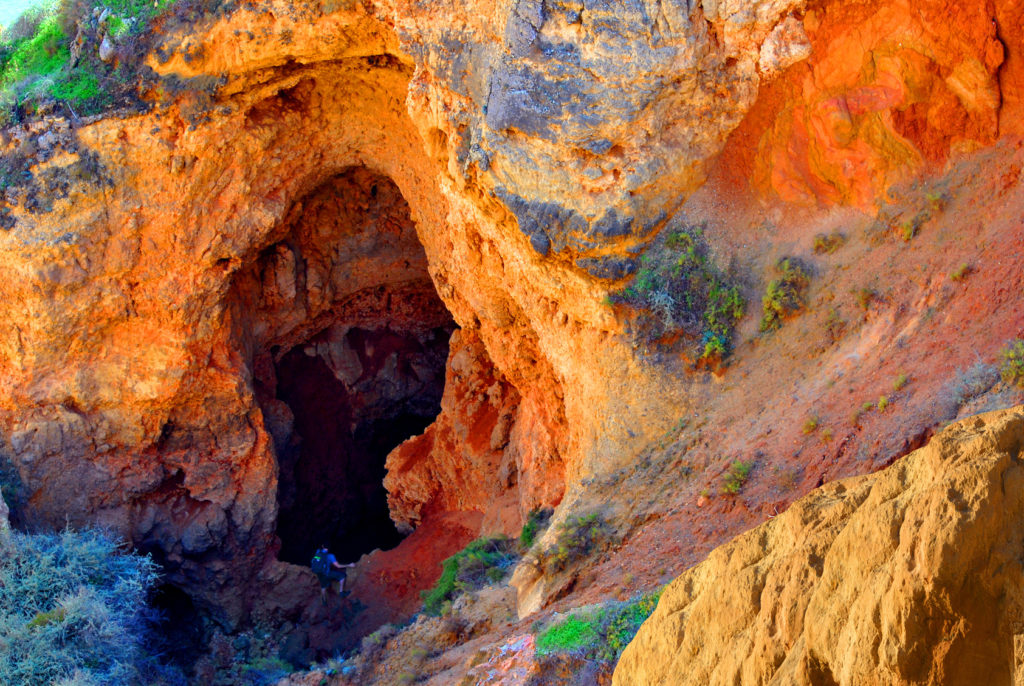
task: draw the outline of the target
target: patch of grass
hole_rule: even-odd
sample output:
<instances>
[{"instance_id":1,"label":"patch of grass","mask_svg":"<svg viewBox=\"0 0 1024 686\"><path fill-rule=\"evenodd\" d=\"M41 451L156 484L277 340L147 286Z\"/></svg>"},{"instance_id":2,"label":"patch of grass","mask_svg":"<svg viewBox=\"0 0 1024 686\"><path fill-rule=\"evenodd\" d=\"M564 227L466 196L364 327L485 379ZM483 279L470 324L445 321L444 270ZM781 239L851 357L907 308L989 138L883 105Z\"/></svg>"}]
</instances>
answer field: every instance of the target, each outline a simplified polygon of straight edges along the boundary
<instances>
[{"instance_id":1,"label":"patch of grass","mask_svg":"<svg viewBox=\"0 0 1024 686\"><path fill-rule=\"evenodd\" d=\"M879 397L876 406L879 412L884 412L890 403L889 398L883 395Z\"/></svg>"},{"instance_id":2,"label":"patch of grass","mask_svg":"<svg viewBox=\"0 0 1024 686\"><path fill-rule=\"evenodd\" d=\"M896 378L893 383L893 390L898 392L900 390L907 384L908 378L906 374L900 373Z\"/></svg>"},{"instance_id":3,"label":"patch of grass","mask_svg":"<svg viewBox=\"0 0 1024 686\"><path fill-rule=\"evenodd\" d=\"M461 594L501 580L505 577L518 556L515 551L516 542L504 536L478 538L467 545L463 550L448 558L442 564L442 574L432 588L421 592L425 613L434 616L442 614L446 604Z\"/></svg>"},{"instance_id":4,"label":"patch of grass","mask_svg":"<svg viewBox=\"0 0 1024 686\"><path fill-rule=\"evenodd\" d=\"M667 231L643 256L641 267L630 285L623 290L610 296L611 301L630 305L639 312L638 327L649 341L662 341L680 332L691 341L694 356L700 360L723 359L730 354L734 327L744 314L745 302L737 286L714 264L704 234L705 225Z\"/></svg>"},{"instance_id":5,"label":"patch of grass","mask_svg":"<svg viewBox=\"0 0 1024 686\"><path fill-rule=\"evenodd\" d=\"M561 622L553 625L538 636L536 643L538 654L542 655L557 652L568 652L582 650L597 643L599 636L596 629L597 622L595 617L583 617L574 613Z\"/></svg>"},{"instance_id":6,"label":"patch of grass","mask_svg":"<svg viewBox=\"0 0 1024 686\"><path fill-rule=\"evenodd\" d=\"M923 209L910 218L905 219L896 226L897 235L905 242L909 242L920 233L921 228L931 217L931 213L929 209Z\"/></svg>"},{"instance_id":7,"label":"patch of grass","mask_svg":"<svg viewBox=\"0 0 1024 686\"><path fill-rule=\"evenodd\" d=\"M830 428L826 428L821 431L820 436L822 442L827 443L831 441L833 437L833 433Z\"/></svg>"},{"instance_id":8,"label":"patch of grass","mask_svg":"<svg viewBox=\"0 0 1024 686\"><path fill-rule=\"evenodd\" d=\"M1001 379L1006 383L1015 385L1020 388L1024 388L1024 340L1016 339L1007 344L999 353L1001 362L999 370Z\"/></svg>"},{"instance_id":9,"label":"patch of grass","mask_svg":"<svg viewBox=\"0 0 1024 686\"><path fill-rule=\"evenodd\" d=\"M869 412L874 409L875 405L871 401L867 401L863 403L861 408L862 412Z\"/></svg>"},{"instance_id":10,"label":"patch of grass","mask_svg":"<svg viewBox=\"0 0 1024 686\"><path fill-rule=\"evenodd\" d=\"M560 523L555 542L541 553L538 557L546 573L558 573L573 563L590 555L610 541L612 533L609 523L598 513L570 517Z\"/></svg>"},{"instance_id":11,"label":"patch of grass","mask_svg":"<svg viewBox=\"0 0 1024 686\"><path fill-rule=\"evenodd\" d=\"M950 275L950 279L955 282L959 282L964 280L971 273L972 269L970 265L966 262L960 264Z\"/></svg>"},{"instance_id":12,"label":"patch of grass","mask_svg":"<svg viewBox=\"0 0 1024 686\"><path fill-rule=\"evenodd\" d=\"M777 263L775 270L779 277L770 282L762 299L763 313L759 328L762 332L775 330L780 327L784 319L802 310L806 304L806 297L810 282L810 278L806 269L794 258L784 258Z\"/></svg>"},{"instance_id":13,"label":"patch of grass","mask_svg":"<svg viewBox=\"0 0 1024 686\"><path fill-rule=\"evenodd\" d=\"M522 528L519 539L519 548L525 551L530 549L533 545L539 533L546 529L553 512L552 508L540 508L530 512Z\"/></svg>"},{"instance_id":14,"label":"patch of grass","mask_svg":"<svg viewBox=\"0 0 1024 686\"><path fill-rule=\"evenodd\" d=\"M639 596L625 602L610 602L573 611L568 616L549 625L540 632L536 639L537 655L544 656L559 653L569 653L588 660L611 663L615 663L641 626L654 610L661 595L660 591Z\"/></svg>"},{"instance_id":15,"label":"patch of grass","mask_svg":"<svg viewBox=\"0 0 1024 686\"><path fill-rule=\"evenodd\" d=\"M723 477L723 492L732 495L736 495L740 493L748 479L754 464L752 461L747 462L739 461L735 461Z\"/></svg>"},{"instance_id":16,"label":"patch of grass","mask_svg":"<svg viewBox=\"0 0 1024 686\"><path fill-rule=\"evenodd\" d=\"M819 233L814 237L813 246L814 252L818 254L831 254L838 250L846 241L846 236L838 231L834 231L828 234Z\"/></svg>"},{"instance_id":17,"label":"patch of grass","mask_svg":"<svg viewBox=\"0 0 1024 686\"><path fill-rule=\"evenodd\" d=\"M819 418L816 416L812 416L805 421L801 431L806 435L808 435L816 431L819 425Z\"/></svg>"}]
</instances>

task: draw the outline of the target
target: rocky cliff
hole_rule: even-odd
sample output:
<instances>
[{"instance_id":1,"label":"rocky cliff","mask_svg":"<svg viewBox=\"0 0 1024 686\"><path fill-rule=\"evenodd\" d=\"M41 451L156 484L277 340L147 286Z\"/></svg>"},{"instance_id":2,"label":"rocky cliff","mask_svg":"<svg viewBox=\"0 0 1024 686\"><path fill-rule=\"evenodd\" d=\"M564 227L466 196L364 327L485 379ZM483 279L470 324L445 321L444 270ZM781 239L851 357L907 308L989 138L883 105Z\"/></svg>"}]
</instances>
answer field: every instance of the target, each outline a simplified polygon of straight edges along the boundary
<instances>
[{"instance_id":1,"label":"rocky cliff","mask_svg":"<svg viewBox=\"0 0 1024 686\"><path fill-rule=\"evenodd\" d=\"M669 584L656 610L623 655L614 675L614 684L1016 684L1020 674L1019 643L1024 620L1022 539L1024 407L974 417L946 429L925 446L880 473L830 483L795 502L787 511L712 552L706 560Z\"/></svg>"},{"instance_id":2,"label":"rocky cliff","mask_svg":"<svg viewBox=\"0 0 1024 686\"><path fill-rule=\"evenodd\" d=\"M30 526L99 523L154 555L201 614L229 633L262 621L296 635L288 655L302 661L355 641L319 605L315 579L296 565L319 537L362 541L344 552L353 559L415 532L393 551L368 555L353 574L353 592L373 617L359 628L409 615L443 559L480 533L515 533L531 509L561 505L544 546L572 514L604 506L622 545L556 580L542 579L531 565L517 573L522 613L614 593L630 563L639 566L630 587L647 589L824 481L878 469L927 440L935 428L977 402L1013 402L1015 391L986 385L952 400L954 378L1024 331L1021 206L1022 3L998 0L953 9L933 0L682 2L571 0L220 3L186 27L157 22L141 107L83 119L52 115L6 128L0 141L5 183L0 201L0 442L23 490L16 518ZM620 295L669 236L700 227L706 271L729 279L748 304L724 344L733 357L692 364L700 334L650 339ZM759 305L779 259L791 255L807 266L806 311L775 334L758 331ZM740 497L719 497L721 477L737 459L758 465ZM819 252L817 234L841 236Z\"/></svg>"}]
</instances>

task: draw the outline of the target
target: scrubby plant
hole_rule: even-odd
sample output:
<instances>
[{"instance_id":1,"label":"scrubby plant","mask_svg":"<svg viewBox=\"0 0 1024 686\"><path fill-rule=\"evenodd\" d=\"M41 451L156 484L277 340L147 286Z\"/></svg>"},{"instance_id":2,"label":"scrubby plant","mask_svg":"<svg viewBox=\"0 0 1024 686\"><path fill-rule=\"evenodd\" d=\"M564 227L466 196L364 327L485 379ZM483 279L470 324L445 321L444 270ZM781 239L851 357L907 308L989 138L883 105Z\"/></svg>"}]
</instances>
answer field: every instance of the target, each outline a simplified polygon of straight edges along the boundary
<instances>
[{"instance_id":1,"label":"scrubby plant","mask_svg":"<svg viewBox=\"0 0 1024 686\"><path fill-rule=\"evenodd\" d=\"M553 512L552 508L538 508L529 513L520 533L519 542L520 548L525 551L530 549L533 545L539 533L546 529L548 525Z\"/></svg>"},{"instance_id":2,"label":"scrubby plant","mask_svg":"<svg viewBox=\"0 0 1024 686\"><path fill-rule=\"evenodd\" d=\"M950 391L953 398L958 407L982 395L991 389L1000 378L1000 371L996 366L979 361L964 370L960 370L954 378L951 385Z\"/></svg>"},{"instance_id":3,"label":"scrubby plant","mask_svg":"<svg viewBox=\"0 0 1024 686\"><path fill-rule=\"evenodd\" d=\"M608 543L612 534L611 527L602 515L598 513L589 514L569 517L559 524L555 542L542 551L538 558L547 573L556 573L562 571L571 564L590 555L598 549Z\"/></svg>"},{"instance_id":4,"label":"scrubby plant","mask_svg":"<svg viewBox=\"0 0 1024 686\"><path fill-rule=\"evenodd\" d=\"M445 605L460 594L500 581L505 577L513 564L518 558L515 541L505 536L477 538L460 551L442 562L442 575L432 588L421 592L425 613L435 616L442 614Z\"/></svg>"},{"instance_id":5,"label":"scrubby plant","mask_svg":"<svg viewBox=\"0 0 1024 686\"><path fill-rule=\"evenodd\" d=\"M1004 382L1024 388L1024 340L1016 339L1007 344L1000 352L1000 376Z\"/></svg>"},{"instance_id":6,"label":"scrubby plant","mask_svg":"<svg viewBox=\"0 0 1024 686\"><path fill-rule=\"evenodd\" d=\"M812 416L807 419L804 423L802 428L802 432L806 435L813 433L818 428L819 424L819 418L816 416Z\"/></svg>"},{"instance_id":7,"label":"scrubby plant","mask_svg":"<svg viewBox=\"0 0 1024 686\"><path fill-rule=\"evenodd\" d=\"M740 493L748 479L753 467L753 462L734 461L723 478L723 492L732 495L736 495Z\"/></svg>"},{"instance_id":8,"label":"scrubby plant","mask_svg":"<svg viewBox=\"0 0 1024 686\"><path fill-rule=\"evenodd\" d=\"M951 281L958 282L964 280L971 271L971 266L965 262L959 265L950 275Z\"/></svg>"},{"instance_id":9,"label":"scrubby plant","mask_svg":"<svg viewBox=\"0 0 1024 686\"><path fill-rule=\"evenodd\" d=\"M893 383L893 390L897 392L901 390L908 382L908 376L904 373L899 373L895 379Z\"/></svg>"},{"instance_id":10,"label":"scrubby plant","mask_svg":"<svg viewBox=\"0 0 1024 686\"><path fill-rule=\"evenodd\" d=\"M560 653L568 653L585 659L614 664L644 622L654 610L661 595L661 590L638 596L626 602L614 601L578 609L548 625L539 632L536 641L537 655L542 656Z\"/></svg>"},{"instance_id":11,"label":"scrubby plant","mask_svg":"<svg viewBox=\"0 0 1024 686\"><path fill-rule=\"evenodd\" d=\"M30 686L57 683L123 684L168 683L166 678L154 679L155 662L147 653L147 639L153 618L146 599L158 575L152 559L130 553L108 536L98 531L64 532L57 534L27 534L12 531L0 551L0 683Z\"/></svg>"},{"instance_id":12,"label":"scrubby plant","mask_svg":"<svg viewBox=\"0 0 1024 686\"><path fill-rule=\"evenodd\" d=\"M854 291L855 299L862 310L868 310L872 302L878 297L878 293L873 288L863 287Z\"/></svg>"},{"instance_id":13,"label":"scrubby plant","mask_svg":"<svg viewBox=\"0 0 1024 686\"><path fill-rule=\"evenodd\" d=\"M835 344L842 336L846 327L846 321L842 319L838 312L835 308L830 308L829 312L826 318L825 325L825 332L831 342Z\"/></svg>"},{"instance_id":14,"label":"scrubby plant","mask_svg":"<svg viewBox=\"0 0 1024 686\"><path fill-rule=\"evenodd\" d=\"M703 360L725 358L730 353L733 330L745 312L745 303L738 286L714 264L704 234L704 226L686 226L681 229L669 230L648 249L641 262L641 267L628 287L610 296L611 302L628 304L639 312L638 327L649 341L661 341L680 332L690 340L695 357Z\"/></svg>"},{"instance_id":15,"label":"scrubby plant","mask_svg":"<svg viewBox=\"0 0 1024 686\"><path fill-rule=\"evenodd\" d=\"M819 233L814 237L813 246L814 252L820 254L829 254L833 253L837 250L845 243L846 239L845 235L838 231L834 231L828 234Z\"/></svg>"},{"instance_id":16,"label":"scrubby plant","mask_svg":"<svg viewBox=\"0 0 1024 686\"><path fill-rule=\"evenodd\" d=\"M890 403L889 398L884 395L879 397L876 406L880 412L884 412Z\"/></svg>"},{"instance_id":17,"label":"scrubby plant","mask_svg":"<svg viewBox=\"0 0 1024 686\"><path fill-rule=\"evenodd\" d=\"M775 267L778 277L770 282L762 299L763 312L760 327L761 331L771 331L779 328L785 318L803 309L806 304L806 297L810 282L810 278L806 269L795 258L784 258L777 263Z\"/></svg>"}]
</instances>

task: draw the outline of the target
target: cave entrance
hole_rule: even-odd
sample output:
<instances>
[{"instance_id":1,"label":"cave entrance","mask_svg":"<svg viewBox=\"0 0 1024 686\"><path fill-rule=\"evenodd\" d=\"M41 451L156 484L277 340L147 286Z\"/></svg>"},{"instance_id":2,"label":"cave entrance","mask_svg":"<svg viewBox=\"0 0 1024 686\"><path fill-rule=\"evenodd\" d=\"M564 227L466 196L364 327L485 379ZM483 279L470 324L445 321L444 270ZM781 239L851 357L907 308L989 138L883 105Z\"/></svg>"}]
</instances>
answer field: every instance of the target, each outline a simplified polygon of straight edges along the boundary
<instances>
[{"instance_id":1,"label":"cave entrance","mask_svg":"<svg viewBox=\"0 0 1024 686\"><path fill-rule=\"evenodd\" d=\"M276 365L278 399L286 403L295 417L292 441L279 452L278 534L282 542L279 559L307 565L314 549L325 541L340 560L351 561L376 548L389 549L399 543L402 538L390 518L383 481L385 457L402 441L423 431L439 413L450 329L439 327L417 335L390 329L350 329L337 339L335 328L286 353ZM343 379L316 350L337 344L348 356Z\"/></svg>"},{"instance_id":2,"label":"cave entrance","mask_svg":"<svg viewBox=\"0 0 1024 686\"><path fill-rule=\"evenodd\" d=\"M322 183L295 203L280 227L278 237L236 281L240 319L248 327L253 363L254 389L274 444L279 467L277 533L281 542L278 558L307 566L316 548L325 541L340 560L349 562L372 550L393 548L402 538L390 518L383 484L385 456L401 442L422 432L440 412L449 339L455 327L427 272L427 261L404 197L391 179L361 167L348 169Z\"/></svg>"}]
</instances>

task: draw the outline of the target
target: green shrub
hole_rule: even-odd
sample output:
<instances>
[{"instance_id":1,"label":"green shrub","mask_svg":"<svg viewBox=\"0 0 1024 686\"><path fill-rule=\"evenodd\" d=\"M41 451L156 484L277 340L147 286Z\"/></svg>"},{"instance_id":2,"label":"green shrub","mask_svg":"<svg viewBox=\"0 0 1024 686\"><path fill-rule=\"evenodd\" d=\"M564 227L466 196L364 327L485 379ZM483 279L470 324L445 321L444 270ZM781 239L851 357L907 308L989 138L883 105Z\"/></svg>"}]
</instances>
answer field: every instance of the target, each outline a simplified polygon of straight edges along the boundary
<instances>
[{"instance_id":1,"label":"green shrub","mask_svg":"<svg viewBox=\"0 0 1024 686\"><path fill-rule=\"evenodd\" d=\"M776 268L778 278L770 282L762 299L763 313L760 325L760 331L769 331L778 329L785 318L803 309L806 304L806 296L810 281L809 274L799 262L792 258L784 258L777 263Z\"/></svg>"},{"instance_id":2,"label":"green shrub","mask_svg":"<svg viewBox=\"0 0 1024 686\"><path fill-rule=\"evenodd\" d=\"M899 391L906 385L908 381L908 376L904 373L900 373L896 378L893 383L893 391Z\"/></svg>"},{"instance_id":3,"label":"green shrub","mask_svg":"<svg viewBox=\"0 0 1024 686\"><path fill-rule=\"evenodd\" d=\"M550 518L554 511L550 508L540 508L530 512L520 534L519 541L520 548L524 551L529 550L533 545L536 539L537 535L547 528Z\"/></svg>"},{"instance_id":4,"label":"green shrub","mask_svg":"<svg viewBox=\"0 0 1024 686\"><path fill-rule=\"evenodd\" d=\"M1000 352L1001 363L1000 368L1000 376L1004 382L1024 388L1024 340L1016 339L1006 345Z\"/></svg>"},{"instance_id":5,"label":"green shrub","mask_svg":"<svg viewBox=\"0 0 1024 686\"><path fill-rule=\"evenodd\" d=\"M750 462L734 461L724 476L723 491L728 494L735 495L739 494L748 479L754 463Z\"/></svg>"},{"instance_id":6,"label":"green shrub","mask_svg":"<svg viewBox=\"0 0 1024 686\"><path fill-rule=\"evenodd\" d=\"M819 424L819 418L816 416L812 416L806 420L802 428L802 432L806 435L813 433L818 428Z\"/></svg>"},{"instance_id":7,"label":"green shrub","mask_svg":"<svg viewBox=\"0 0 1024 686\"><path fill-rule=\"evenodd\" d=\"M661 590L637 597L625 602L610 602L576 610L563 619L549 625L537 636L536 643L537 654L543 656L558 653L570 653L586 659L614 663L655 608L661 595Z\"/></svg>"},{"instance_id":8,"label":"green shrub","mask_svg":"<svg viewBox=\"0 0 1024 686\"><path fill-rule=\"evenodd\" d=\"M730 353L733 330L745 311L745 302L737 287L713 262L701 225L666 231L660 239L650 246L642 259L641 268L627 288L610 296L611 301L627 304L639 310L638 324L648 341L662 341L680 333L689 339L695 357L702 359L722 359Z\"/></svg>"},{"instance_id":9,"label":"green shrub","mask_svg":"<svg viewBox=\"0 0 1024 686\"><path fill-rule=\"evenodd\" d=\"M425 613L436 616L441 614L446 603L452 600L458 595L502 580L518 557L515 551L515 541L503 536L479 538L473 541L461 551L446 559L442 564L442 574L434 586L430 589L421 592Z\"/></svg>"},{"instance_id":10,"label":"green shrub","mask_svg":"<svg viewBox=\"0 0 1024 686\"><path fill-rule=\"evenodd\" d=\"M106 535L94 531L28 535L14 531L0 552L0 684L41 685L76 679L75 683L120 684L154 683L151 672L153 662L145 649L151 618L145 600L156 579L156 567L150 558L128 553Z\"/></svg>"},{"instance_id":11,"label":"green shrub","mask_svg":"<svg viewBox=\"0 0 1024 686\"><path fill-rule=\"evenodd\" d=\"M590 555L608 542L611 537L611 528L604 518L598 512L585 515L570 517L560 523L555 542L538 556L545 571L549 573L556 573L562 571L571 564Z\"/></svg>"},{"instance_id":12,"label":"green shrub","mask_svg":"<svg viewBox=\"0 0 1024 686\"><path fill-rule=\"evenodd\" d=\"M142 59L151 41L140 41L154 18L172 4L171 0L58 0L30 9L8 30L0 34L0 125L45 109L49 103L67 103L79 115L96 113L118 102L138 102L138 84L153 75ZM116 57L108 62L99 60L99 48L105 36L115 41ZM72 42L77 45L76 58L72 59Z\"/></svg>"},{"instance_id":13,"label":"green shrub","mask_svg":"<svg viewBox=\"0 0 1024 686\"><path fill-rule=\"evenodd\" d=\"M950 275L951 281L958 282L964 280L967 276L972 271L971 266L965 262L959 265Z\"/></svg>"}]
</instances>

